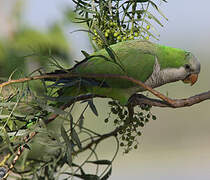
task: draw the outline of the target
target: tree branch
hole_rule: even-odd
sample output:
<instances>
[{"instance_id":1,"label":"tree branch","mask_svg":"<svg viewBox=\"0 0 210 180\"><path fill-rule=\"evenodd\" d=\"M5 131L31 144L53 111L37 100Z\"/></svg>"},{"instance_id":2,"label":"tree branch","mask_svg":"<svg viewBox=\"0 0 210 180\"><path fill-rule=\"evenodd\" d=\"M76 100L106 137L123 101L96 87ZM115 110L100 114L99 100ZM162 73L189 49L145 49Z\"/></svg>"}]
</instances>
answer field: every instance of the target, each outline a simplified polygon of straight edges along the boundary
<instances>
[{"instance_id":1,"label":"tree branch","mask_svg":"<svg viewBox=\"0 0 210 180\"><path fill-rule=\"evenodd\" d=\"M129 103L130 105L131 103L133 107L139 105L145 104L158 107L164 107L179 108L184 107L191 106L195 104L197 104L203 101L210 99L210 91L206 91L208 92L201 93L194 96L188 97L190 98L178 99L173 99L173 106L164 101L159 100L157 99L149 98L141 94L135 94L130 98Z\"/></svg>"},{"instance_id":2,"label":"tree branch","mask_svg":"<svg viewBox=\"0 0 210 180\"><path fill-rule=\"evenodd\" d=\"M118 79L122 79L127 80L136 84L142 87L150 92L154 95L167 102L173 106L173 100L169 98L155 90L150 87L142 82L131 77L123 75L111 74L85 74L69 73L65 73L63 74L48 74L36 76L29 77L27 78L23 78L15 80L10 80L6 82L0 84L0 88L1 88L8 85L17 83L21 83L34 80L47 79L57 79L73 77L77 77L94 78L103 78Z\"/></svg>"},{"instance_id":3,"label":"tree branch","mask_svg":"<svg viewBox=\"0 0 210 180\"><path fill-rule=\"evenodd\" d=\"M79 150L75 152L73 153L75 154L79 154L77 153L83 152L88 149L92 147L94 145L96 145L102 141L108 138L113 136L117 136L117 132L118 134L119 130L122 130L119 128L115 128L114 130L108 133L104 134L100 136L95 140L93 140L88 144L80 150Z\"/></svg>"}]
</instances>

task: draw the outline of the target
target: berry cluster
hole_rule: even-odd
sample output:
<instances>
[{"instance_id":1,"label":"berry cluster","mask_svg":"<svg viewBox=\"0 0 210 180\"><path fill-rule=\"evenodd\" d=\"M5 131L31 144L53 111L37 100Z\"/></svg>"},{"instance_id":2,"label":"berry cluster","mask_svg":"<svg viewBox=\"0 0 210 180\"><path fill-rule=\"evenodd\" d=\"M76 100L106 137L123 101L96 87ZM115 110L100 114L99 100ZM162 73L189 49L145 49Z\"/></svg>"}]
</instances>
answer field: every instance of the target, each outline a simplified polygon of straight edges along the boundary
<instances>
[{"instance_id":1,"label":"berry cluster","mask_svg":"<svg viewBox=\"0 0 210 180\"><path fill-rule=\"evenodd\" d=\"M131 29L127 28L126 24L123 24L121 27L119 23L112 21L108 21L102 26L104 27L99 29L103 31L102 32L103 36L105 37L108 44L114 44L118 42L129 40L132 40L136 38L140 38L142 36L140 32L140 28L136 27L132 28ZM97 32L96 29L93 29L93 33L94 33L92 40L93 39L97 45L99 47L103 48L103 41L102 41L100 36ZM146 29L149 30L150 28L149 24L148 26L147 24ZM143 39L145 39L149 40L149 36L147 36Z\"/></svg>"},{"instance_id":2,"label":"berry cluster","mask_svg":"<svg viewBox=\"0 0 210 180\"><path fill-rule=\"evenodd\" d=\"M137 149L138 148L138 144L137 137L141 136L142 132L142 129L145 125L150 119L155 120L156 120L156 116L152 114L150 110L151 108L150 106L146 105L141 107L141 111L139 112L135 112L132 117L129 116L129 112L126 108L121 106L118 102L114 101L110 101L109 104L111 108L111 112L114 116L115 115L114 121L115 127L116 125L119 129L118 135L120 140L121 140L120 145L122 147L124 147L124 152L127 153L131 150L133 149ZM110 117L113 117L109 113L109 117L105 119L105 123L109 122Z\"/></svg>"}]
</instances>

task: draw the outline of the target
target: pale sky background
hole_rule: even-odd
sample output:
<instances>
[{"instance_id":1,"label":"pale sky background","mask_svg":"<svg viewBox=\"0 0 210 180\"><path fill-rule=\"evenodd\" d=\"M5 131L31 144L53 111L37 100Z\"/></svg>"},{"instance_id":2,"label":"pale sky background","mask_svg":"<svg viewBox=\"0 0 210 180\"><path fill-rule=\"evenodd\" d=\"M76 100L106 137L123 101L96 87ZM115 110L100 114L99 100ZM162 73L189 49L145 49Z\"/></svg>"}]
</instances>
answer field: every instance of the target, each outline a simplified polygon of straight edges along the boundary
<instances>
[{"instance_id":1,"label":"pale sky background","mask_svg":"<svg viewBox=\"0 0 210 180\"><path fill-rule=\"evenodd\" d=\"M198 54L201 50L208 54L207 48L202 50L200 45L206 44L210 46L210 41L209 43L210 35L210 9L209 11L210 4L210 0L198 0L200 1L192 0L168 0L168 3L161 3L161 8L162 10L169 20L168 22L163 19L161 20L165 26L164 28L159 28L161 34L159 43L171 46L176 47L192 50ZM72 0L29 0L26 7L25 20L26 18L27 22L33 26L38 27L43 29L47 27L50 23L57 19L61 19L62 15L61 10L67 5L73 5ZM84 42L88 42L88 40L84 41L85 33L75 33L71 34L71 27L67 33L67 38L74 40L73 42L77 44L76 49L76 57L79 57L80 49L86 49L90 50Z\"/></svg>"},{"instance_id":2,"label":"pale sky background","mask_svg":"<svg viewBox=\"0 0 210 180\"><path fill-rule=\"evenodd\" d=\"M174 110L172 109L154 108L154 111L159 118L156 122L150 122L144 130L144 134L140 141L141 146L138 150L134 151L127 155L120 153L113 166L113 172L110 180L115 180L120 179L125 180L129 179L136 180L183 180L210 180L210 116L209 111L210 107L210 103L205 102L189 108L185 108ZM161 34L159 43L189 50L197 56L201 63L202 71L198 82L194 87L189 87L181 83L175 83L160 89L163 93L167 92L170 86L169 95L173 97L187 97L210 89L209 76L209 71L210 65L209 61L210 55L210 0L168 0L167 4L162 4L161 9L168 18L169 22L161 21L165 24L165 28L159 28ZM49 23L61 18L60 10L67 4L72 4L71 0L29 0L27 6L25 16L27 22L34 26L44 29ZM84 33L74 34L68 33L72 30L68 29L66 33L67 38L74 44L72 48L75 52L74 56L80 59L80 51L83 49L90 52L91 50L86 43L88 41ZM98 126L104 126L104 124L99 122Z\"/></svg>"}]
</instances>

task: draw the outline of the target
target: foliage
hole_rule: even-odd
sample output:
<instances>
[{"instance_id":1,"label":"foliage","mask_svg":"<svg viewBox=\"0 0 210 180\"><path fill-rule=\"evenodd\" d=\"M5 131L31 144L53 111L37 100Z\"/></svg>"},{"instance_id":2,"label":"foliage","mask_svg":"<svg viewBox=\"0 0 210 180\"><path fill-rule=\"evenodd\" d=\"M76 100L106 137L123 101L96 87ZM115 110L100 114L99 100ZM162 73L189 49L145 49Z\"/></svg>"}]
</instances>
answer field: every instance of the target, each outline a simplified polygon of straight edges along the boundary
<instances>
[{"instance_id":1,"label":"foliage","mask_svg":"<svg viewBox=\"0 0 210 180\"><path fill-rule=\"evenodd\" d=\"M141 106L133 112L129 110L129 107L124 107L115 101L109 101L108 106L110 110L104 124L110 123L114 122L114 127L109 132L102 134L91 129L85 126L86 115L85 114L88 109L92 111L92 115L99 118L98 107L93 100L94 96L87 94L76 97L65 97L65 99L58 97L60 87L47 83L43 81L39 82L39 89L42 93L35 91L31 82L8 86L1 91L0 114L0 151L3 158L0 161L0 176L9 168L11 164L16 166L12 169L16 175L22 179L59 179L57 178L69 179L73 177L77 177L81 179L104 180L108 179L112 171L112 164L118 152L120 147L124 148L124 152L127 153L133 149L137 149L138 145L137 137L142 135L142 129L150 119L156 120L149 106ZM113 52L109 49L109 45L122 41L135 38L146 39L152 37L156 39L158 35L154 35L157 31L151 20L163 26L156 16L151 13L150 5L165 18L157 5L151 0L122 1L118 0L113 1L111 0L104 1L74 0L76 14L70 11L65 15L73 14L74 21L78 23L85 23L88 28L85 32L89 32L90 39L94 41L97 49L105 47L111 57L113 56ZM19 57L27 56L29 51L26 51L27 45L31 45L35 51L39 50L40 54L36 56L42 65L45 65L48 53L53 56L58 56L68 60L68 47L60 27L56 24L45 34L28 28L22 29L16 33L13 40L5 45L0 46L0 58L4 59L10 56ZM101 158L97 150L98 145L104 140L112 137L116 143L114 156L110 160ZM76 106L82 110L78 118L75 118L72 113ZM93 166L95 170L88 173L86 166ZM59 61L54 59L54 63L60 70ZM86 157L82 159L78 154L85 153ZM74 87L77 88L80 83L76 82ZM88 57L87 53L83 51L83 54ZM19 64L24 68L25 64Z\"/></svg>"},{"instance_id":2,"label":"foliage","mask_svg":"<svg viewBox=\"0 0 210 180\"><path fill-rule=\"evenodd\" d=\"M75 22L80 23L86 23L89 29L92 34L92 39L96 44L99 48L103 48L105 44L109 45L114 44L118 42L135 39L137 38L150 40L150 37L157 39L159 35L153 23L154 21L161 26L163 26L162 22L153 14L154 8L163 18L167 19L157 5L153 1L149 0L135 0L129 1L111 0L103 1L81 0L73 0L76 5L76 12L82 17L77 17ZM166 2L166 0L161 1Z\"/></svg>"},{"instance_id":3,"label":"foliage","mask_svg":"<svg viewBox=\"0 0 210 180\"><path fill-rule=\"evenodd\" d=\"M44 33L44 31L37 30L23 23L22 15L24 3L24 1L20 0L15 0L12 2L7 2L2 3L1 7L2 9L6 6L10 5L10 11L6 12L2 12L4 16L11 21L5 21L5 23L0 25L7 27L6 32L1 34L0 43L0 77L7 77L14 73L13 77L17 78L21 75L29 73L35 69L42 68L49 66L49 60L47 59L57 58L66 63L70 61L69 45L64 35L62 23L53 22ZM32 70L27 67L33 66Z\"/></svg>"},{"instance_id":4,"label":"foliage","mask_svg":"<svg viewBox=\"0 0 210 180\"><path fill-rule=\"evenodd\" d=\"M64 38L62 30L59 26L55 24L55 25L51 27L47 33L43 33L39 31L28 28L23 28L19 30L14 34L12 39L10 39L4 43L0 43L0 72L1 76L8 76L15 70L14 66L17 68L18 74L22 74L27 73L27 64L37 63L43 67L50 64L48 58L53 57L59 58L67 62L69 59L69 46ZM18 75L15 76L18 77Z\"/></svg>"}]
</instances>

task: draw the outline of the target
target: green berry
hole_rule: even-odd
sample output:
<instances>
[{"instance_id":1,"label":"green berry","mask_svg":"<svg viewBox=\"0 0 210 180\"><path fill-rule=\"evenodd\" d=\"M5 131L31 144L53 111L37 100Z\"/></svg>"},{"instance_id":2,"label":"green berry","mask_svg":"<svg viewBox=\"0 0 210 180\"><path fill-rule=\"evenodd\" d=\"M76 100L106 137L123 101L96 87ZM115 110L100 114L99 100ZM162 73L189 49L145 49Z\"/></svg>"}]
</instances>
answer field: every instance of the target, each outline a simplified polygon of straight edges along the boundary
<instances>
[{"instance_id":1,"label":"green berry","mask_svg":"<svg viewBox=\"0 0 210 180\"><path fill-rule=\"evenodd\" d=\"M117 118L116 120L115 118L114 123L117 124L118 122Z\"/></svg>"},{"instance_id":2,"label":"green berry","mask_svg":"<svg viewBox=\"0 0 210 180\"><path fill-rule=\"evenodd\" d=\"M128 113L129 112L125 110L124 113L124 115L127 115Z\"/></svg>"},{"instance_id":3,"label":"green berry","mask_svg":"<svg viewBox=\"0 0 210 180\"><path fill-rule=\"evenodd\" d=\"M137 135L140 136L143 134L139 131L138 133L137 131Z\"/></svg>"},{"instance_id":4,"label":"green berry","mask_svg":"<svg viewBox=\"0 0 210 180\"><path fill-rule=\"evenodd\" d=\"M111 108L111 112L114 114L117 114L118 112L115 108Z\"/></svg>"},{"instance_id":5,"label":"green berry","mask_svg":"<svg viewBox=\"0 0 210 180\"><path fill-rule=\"evenodd\" d=\"M133 40L134 38L134 36L132 34L129 38L129 40Z\"/></svg>"},{"instance_id":6,"label":"green berry","mask_svg":"<svg viewBox=\"0 0 210 180\"><path fill-rule=\"evenodd\" d=\"M137 16L138 19L141 19L141 15L139 13Z\"/></svg>"},{"instance_id":7,"label":"green berry","mask_svg":"<svg viewBox=\"0 0 210 180\"><path fill-rule=\"evenodd\" d=\"M105 33L105 37L108 37L109 35L106 31Z\"/></svg>"},{"instance_id":8,"label":"green berry","mask_svg":"<svg viewBox=\"0 0 210 180\"><path fill-rule=\"evenodd\" d=\"M139 126L144 127L144 123L142 121L141 123L140 121Z\"/></svg>"},{"instance_id":9,"label":"green berry","mask_svg":"<svg viewBox=\"0 0 210 180\"><path fill-rule=\"evenodd\" d=\"M119 34L119 32L115 32L114 35L114 37L117 37Z\"/></svg>"},{"instance_id":10,"label":"green berry","mask_svg":"<svg viewBox=\"0 0 210 180\"><path fill-rule=\"evenodd\" d=\"M152 115L152 119L155 120L157 119L155 115Z\"/></svg>"},{"instance_id":11,"label":"green berry","mask_svg":"<svg viewBox=\"0 0 210 180\"><path fill-rule=\"evenodd\" d=\"M110 22L110 26L113 26L115 24L112 22Z\"/></svg>"},{"instance_id":12,"label":"green berry","mask_svg":"<svg viewBox=\"0 0 210 180\"><path fill-rule=\"evenodd\" d=\"M140 36L139 35L139 33L135 32L134 35L136 37Z\"/></svg>"},{"instance_id":13,"label":"green berry","mask_svg":"<svg viewBox=\"0 0 210 180\"><path fill-rule=\"evenodd\" d=\"M124 35L123 40L126 40L128 38L125 36Z\"/></svg>"},{"instance_id":14,"label":"green berry","mask_svg":"<svg viewBox=\"0 0 210 180\"><path fill-rule=\"evenodd\" d=\"M128 144L128 146L131 146L133 142L131 141L129 141Z\"/></svg>"},{"instance_id":15,"label":"green berry","mask_svg":"<svg viewBox=\"0 0 210 180\"><path fill-rule=\"evenodd\" d=\"M125 30L126 26L125 23L124 25L123 23L122 28L124 28Z\"/></svg>"},{"instance_id":16,"label":"green berry","mask_svg":"<svg viewBox=\"0 0 210 180\"><path fill-rule=\"evenodd\" d=\"M119 36L118 35L117 40L120 40L118 41L122 40L121 36Z\"/></svg>"},{"instance_id":17,"label":"green berry","mask_svg":"<svg viewBox=\"0 0 210 180\"><path fill-rule=\"evenodd\" d=\"M107 118L103 121L106 123L110 120Z\"/></svg>"}]
</instances>

